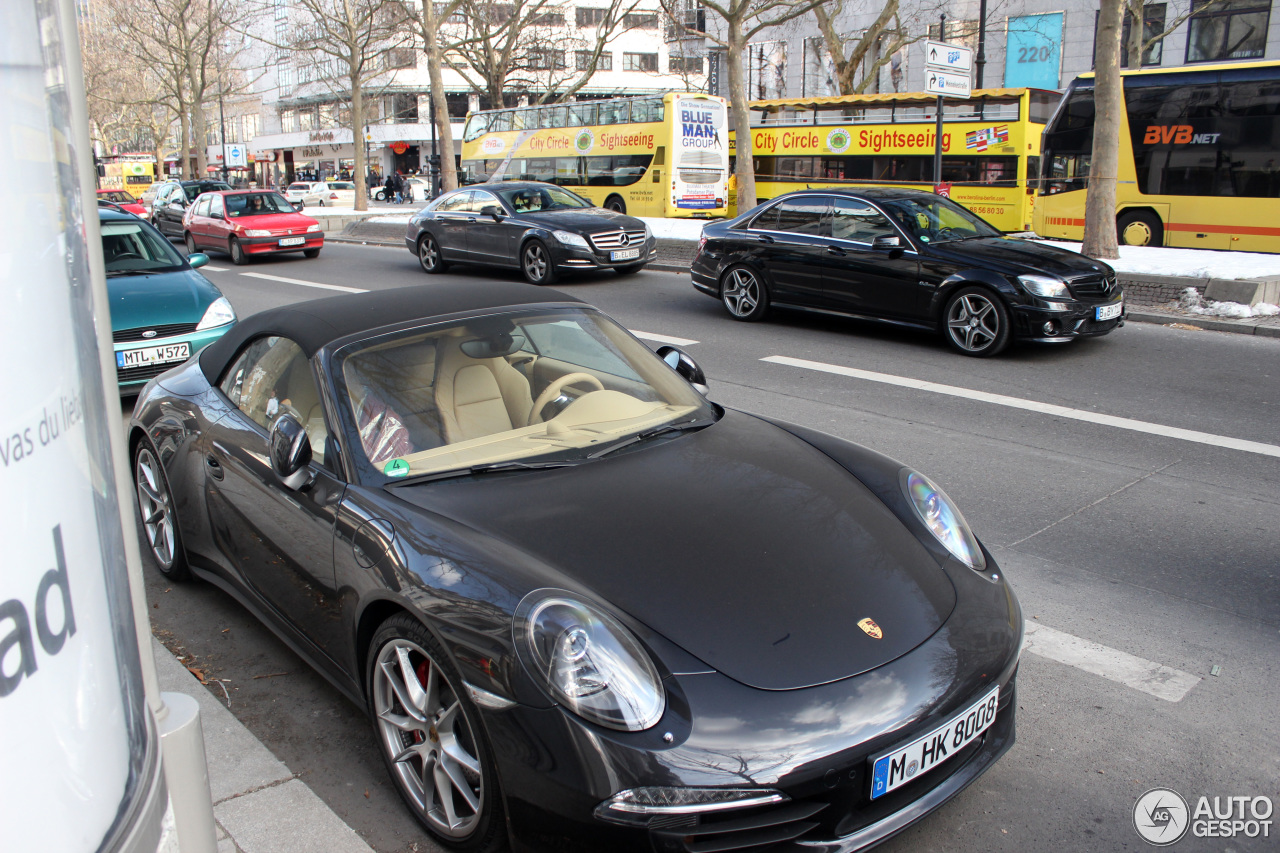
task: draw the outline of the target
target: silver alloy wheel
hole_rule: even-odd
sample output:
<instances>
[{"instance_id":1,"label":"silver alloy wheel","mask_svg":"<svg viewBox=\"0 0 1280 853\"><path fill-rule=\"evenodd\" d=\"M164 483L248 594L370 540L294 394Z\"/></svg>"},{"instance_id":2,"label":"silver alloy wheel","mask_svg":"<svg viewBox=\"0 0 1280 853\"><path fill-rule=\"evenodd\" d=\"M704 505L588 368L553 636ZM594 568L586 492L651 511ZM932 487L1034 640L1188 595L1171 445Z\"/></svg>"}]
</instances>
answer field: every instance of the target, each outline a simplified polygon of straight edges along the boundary
<instances>
[{"instance_id":1,"label":"silver alloy wheel","mask_svg":"<svg viewBox=\"0 0 1280 853\"><path fill-rule=\"evenodd\" d=\"M136 461L135 477L139 508L146 537L155 558L162 569L167 570L174 564L175 538L171 499L157 460L148 447L139 450Z\"/></svg>"},{"instance_id":2,"label":"silver alloy wheel","mask_svg":"<svg viewBox=\"0 0 1280 853\"><path fill-rule=\"evenodd\" d=\"M475 831L485 807L486 793L474 734L461 706L460 697L441 670L420 646L404 638L393 639L381 648L373 672L373 700L383 747L391 758L399 782L428 823L443 836L462 839Z\"/></svg>"},{"instance_id":3,"label":"silver alloy wheel","mask_svg":"<svg viewBox=\"0 0 1280 853\"><path fill-rule=\"evenodd\" d=\"M990 347L997 339L1000 333L1000 315L989 298L978 293L969 293L956 300L952 305L948 314L947 323L948 332L955 344L962 349L969 352L980 352Z\"/></svg>"},{"instance_id":4,"label":"silver alloy wheel","mask_svg":"<svg viewBox=\"0 0 1280 853\"><path fill-rule=\"evenodd\" d=\"M740 268L732 271L724 284L722 298L729 311L736 317L746 317L753 313L760 302L760 283L754 273L746 269Z\"/></svg>"},{"instance_id":5,"label":"silver alloy wheel","mask_svg":"<svg viewBox=\"0 0 1280 853\"><path fill-rule=\"evenodd\" d=\"M548 268L548 261L545 249L537 242L528 244L524 251L524 267L526 274L531 281L542 282L546 276Z\"/></svg>"},{"instance_id":6,"label":"silver alloy wheel","mask_svg":"<svg viewBox=\"0 0 1280 853\"><path fill-rule=\"evenodd\" d=\"M438 267L439 257L439 253L438 248L433 238L427 237L420 243L419 257L421 265L426 272L435 272Z\"/></svg>"}]
</instances>

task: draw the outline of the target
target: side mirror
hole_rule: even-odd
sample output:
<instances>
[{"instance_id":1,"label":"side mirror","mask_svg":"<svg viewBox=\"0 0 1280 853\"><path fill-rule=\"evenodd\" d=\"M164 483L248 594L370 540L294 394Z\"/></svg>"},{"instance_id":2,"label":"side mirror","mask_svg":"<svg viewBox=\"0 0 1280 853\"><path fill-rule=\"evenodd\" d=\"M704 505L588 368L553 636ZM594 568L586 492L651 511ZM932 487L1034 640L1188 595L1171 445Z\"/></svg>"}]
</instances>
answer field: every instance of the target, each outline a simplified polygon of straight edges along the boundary
<instances>
[{"instance_id":1,"label":"side mirror","mask_svg":"<svg viewBox=\"0 0 1280 853\"><path fill-rule=\"evenodd\" d=\"M185 209L186 205L182 200L175 199L168 203L170 207L176 209L180 210Z\"/></svg>"},{"instance_id":2,"label":"side mirror","mask_svg":"<svg viewBox=\"0 0 1280 853\"><path fill-rule=\"evenodd\" d=\"M886 250L901 249L902 247L900 238L894 234L887 236L878 236L873 239L871 248L874 250Z\"/></svg>"},{"instance_id":3,"label":"side mirror","mask_svg":"<svg viewBox=\"0 0 1280 853\"><path fill-rule=\"evenodd\" d=\"M204 253L194 253L188 256L188 262L193 269L205 266L209 261L208 255Z\"/></svg>"},{"instance_id":4,"label":"side mirror","mask_svg":"<svg viewBox=\"0 0 1280 853\"><path fill-rule=\"evenodd\" d=\"M705 396L709 390L704 372L692 357L676 346L663 346L656 350L656 354L683 378L691 384L701 393Z\"/></svg>"},{"instance_id":5,"label":"side mirror","mask_svg":"<svg viewBox=\"0 0 1280 853\"><path fill-rule=\"evenodd\" d=\"M502 211L497 205L484 205L480 211L481 215L490 216L496 221L500 221L505 217Z\"/></svg>"},{"instance_id":6,"label":"side mirror","mask_svg":"<svg viewBox=\"0 0 1280 853\"><path fill-rule=\"evenodd\" d=\"M300 201L291 203L295 210L301 212L304 208L304 202Z\"/></svg>"},{"instance_id":7,"label":"side mirror","mask_svg":"<svg viewBox=\"0 0 1280 853\"><path fill-rule=\"evenodd\" d=\"M309 484L311 478L308 466L312 456L310 440L303 427L293 415L285 413L279 416L271 427L269 443L269 457L273 469L287 488L296 491Z\"/></svg>"}]
</instances>

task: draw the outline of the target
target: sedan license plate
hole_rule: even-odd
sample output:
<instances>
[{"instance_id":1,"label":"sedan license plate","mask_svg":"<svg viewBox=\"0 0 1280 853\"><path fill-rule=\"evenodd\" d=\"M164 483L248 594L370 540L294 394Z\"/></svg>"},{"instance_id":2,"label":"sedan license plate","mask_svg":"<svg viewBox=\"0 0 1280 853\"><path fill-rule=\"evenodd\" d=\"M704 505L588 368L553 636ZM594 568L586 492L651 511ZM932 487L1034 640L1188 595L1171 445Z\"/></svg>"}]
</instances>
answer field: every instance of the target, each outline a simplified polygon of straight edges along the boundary
<instances>
[{"instance_id":1,"label":"sedan license plate","mask_svg":"<svg viewBox=\"0 0 1280 853\"><path fill-rule=\"evenodd\" d=\"M640 249L637 248L610 252L611 261L617 261L621 260L634 259L640 257Z\"/></svg>"},{"instance_id":2,"label":"sedan license plate","mask_svg":"<svg viewBox=\"0 0 1280 853\"><path fill-rule=\"evenodd\" d=\"M305 237L291 237L287 238L281 238L278 242L278 246L288 246L301 245L305 243Z\"/></svg>"},{"instance_id":3,"label":"sedan license plate","mask_svg":"<svg viewBox=\"0 0 1280 853\"><path fill-rule=\"evenodd\" d=\"M1096 320L1101 321L1112 319L1119 317L1122 311L1123 303L1116 303L1116 304L1105 306L1098 306L1096 309Z\"/></svg>"},{"instance_id":4,"label":"sedan license plate","mask_svg":"<svg viewBox=\"0 0 1280 853\"><path fill-rule=\"evenodd\" d=\"M931 770L981 735L995 720L1000 690L998 686L979 701L943 725L906 745L876 757L873 761L871 798L875 799L888 793Z\"/></svg>"},{"instance_id":5,"label":"sedan license plate","mask_svg":"<svg viewBox=\"0 0 1280 853\"><path fill-rule=\"evenodd\" d=\"M116 355L118 368L125 368L184 361L190 357L190 344L186 342L118 351Z\"/></svg>"}]
</instances>

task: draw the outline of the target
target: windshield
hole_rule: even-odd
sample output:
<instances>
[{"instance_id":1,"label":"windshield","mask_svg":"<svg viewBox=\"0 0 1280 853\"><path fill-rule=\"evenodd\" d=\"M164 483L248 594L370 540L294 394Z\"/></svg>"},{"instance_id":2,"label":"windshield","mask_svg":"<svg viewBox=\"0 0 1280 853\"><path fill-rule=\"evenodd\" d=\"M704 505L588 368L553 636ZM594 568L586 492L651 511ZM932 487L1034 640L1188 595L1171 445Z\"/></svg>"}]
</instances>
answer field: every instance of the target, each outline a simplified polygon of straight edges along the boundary
<instances>
[{"instance_id":1,"label":"windshield","mask_svg":"<svg viewBox=\"0 0 1280 853\"><path fill-rule=\"evenodd\" d=\"M140 222L101 222L101 231L106 272L108 276L161 271L170 271L181 268L185 262L168 241L152 228Z\"/></svg>"},{"instance_id":2,"label":"windshield","mask_svg":"<svg viewBox=\"0 0 1280 853\"><path fill-rule=\"evenodd\" d=\"M924 243L942 243L981 237L999 237L1004 235L962 207L942 197L900 198L884 200L881 204L888 214L908 232Z\"/></svg>"},{"instance_id":3,"label":"windshield","mask_svg":"<svg viewBox=\"0 0 1280 853\"><path fill-rule=\"evenodd\" d=\"M555 187L525 187L500 191L499 194L515 212L533 212L550 210L592 208L592 204L568 191Z\"/></svg>"},{"instance_id":4,"label":"windshield","mask_svg":"<svg viewBox=\"0 0 1280 853\"><path fill-rule=\"evenodd\" d=\"M297 212L291 204L276 192L263 192L240 195L230 195L224 197L225 206L229 216L234 217L264 215L285 213L292 214Z\"/></svg>"},{"instance_id":5,"label":"windshield","mask_svg":"<svg viewBox=\"0 0 1280 853\"><path fill-rule=\"evenodd\" d=\"M668 424L708 424L716 416L712 405L644 346L613 322L591 310L561 309L517 312L406 332L345 348L338 355L338 367L363 454L376 469L392 477L418 476L524 460L532 464L585 462L603 449Z\"/></svg>"},{"instance_id":6,"label":"windshield","mask_svg":"<svg viewBox=\"0 0 1280 853\"><path fill-rule=\"evenodd\" d=\"M201 194L207 192L224 191L228 191L233 188L227 184L220 182L208 182L195 185L184 186L184 191L188 202L192 201Z\"/></svg>"},{"instance_id":7,"label":"windshield","mask_svg":"<svg viewBox=\"0 0 1280 853\"><path fill-rule=\"evenodd\" d=\"M304 183L295 183L290 185L287 189L290 191L306 191L310 189L310 184Z\"/></svg>"},{"instance_id":8,"label":"windshield","mask_svg":"<svg viewBox=\"0 0 1280 853\"><path fill-rule=\"evenodd\" d=\"M127 204L135 203L135 199L130 195L123 191L113 191L101 192L101 190L98 194L99 199L105 199L116 203Z\"/></svg>"},{"instance_id":9,"label":"windshield","mask_svg":"<svg viewBox=\"0 0 1280 853\"><path fill-rule=\"evenodd\" d=\"M329 187L334 190L355 190L355 185L351 182L343 182L342 181L329 183Z\"/></svg>"}]
</instances>

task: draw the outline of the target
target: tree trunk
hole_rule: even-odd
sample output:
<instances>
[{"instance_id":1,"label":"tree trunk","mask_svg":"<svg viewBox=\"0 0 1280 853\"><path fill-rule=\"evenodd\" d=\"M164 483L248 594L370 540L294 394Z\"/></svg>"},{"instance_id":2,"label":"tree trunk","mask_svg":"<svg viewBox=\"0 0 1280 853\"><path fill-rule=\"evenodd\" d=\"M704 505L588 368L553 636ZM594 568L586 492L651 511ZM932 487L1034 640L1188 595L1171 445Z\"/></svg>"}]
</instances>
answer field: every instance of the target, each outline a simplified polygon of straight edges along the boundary
<instances>
[{"instance_id":1,"label":"tree trunk","mask_svg":"<svg viewBox=\"0 0 1280 853\"><path fill-rule=\"evenodd\" d=\"M1143 42L1145 35L1145 29L1142 18L1143 12L1142 0L1127 0L1127 12L1130 18L1130 28L1129 37L1124 47L1126 57L1127 67L1132 70L1140 69L1142 65Z\"/></svg>"},{"instance_id":2,"label":"tree trunk","mask_svg":"<svg viewBox=\"0 0 1280 853\"><path fill-rule=\"evenodd\" d=\"M191 168L190 158L191 140L190 118L186 104L180 102L179 107L180 137L180 150L177 164L180 171L180 178L186 180L191 178L190 172Z\"/></svg>"},{"instance_id":3,"label":"tree trunk","mask_svg":"<svg viewBox=\"0 0 1280 853\"><path fill-rule=\"evenodd\" d=\"M365 155L364 124L364 107L361 74L352 72L349 79L351 90L351 100L350 119L353 133L354 173L356 189L354 207L358 211L368 211L367 166Z\"/></svg>"},{"instance_id":4,"label":"tree trunk","mask_svg":"<svg viewBox=\"0 0 1280 853\"><path fill-rule=\"evenodd\" d=\"M1118 168L1120 113L1122 106L1120 67L1122 0L1102 0L1098 22L1095 61L1095 116L1090 169L1086 202L1083 253L1094 258L1112 260L1119 258L1116 222L1116 185Z\"/></svg>"},{"instance_id":5,"label":"tree trunk","mask_svg":"<svg viewBox=\"0 0 1280 853\"><path fill-rule=\"evenodd\" d=\"M735 132L735 173L737 184L737 209L740 214L757 205L750 117L743 64L743 39L740 22L726 21L728 31L726 41L726 55L732 126Z\"/></svg>"},{"instance_id":6,"label":"tree trunk","mask_svg":"<svg viewBox=\"0 0 1280 853\"><path fill-rule=\"evenodd\" d=\"M443 193L458 187L455 154L442 75L442 55L439 36L439 22L436 15L433 0L423 0L423 27L425 39L431 95L434 106L436 128L440 157L440 188Z\"/></svg>"}]
</instances>

